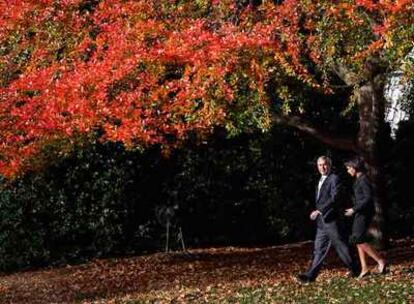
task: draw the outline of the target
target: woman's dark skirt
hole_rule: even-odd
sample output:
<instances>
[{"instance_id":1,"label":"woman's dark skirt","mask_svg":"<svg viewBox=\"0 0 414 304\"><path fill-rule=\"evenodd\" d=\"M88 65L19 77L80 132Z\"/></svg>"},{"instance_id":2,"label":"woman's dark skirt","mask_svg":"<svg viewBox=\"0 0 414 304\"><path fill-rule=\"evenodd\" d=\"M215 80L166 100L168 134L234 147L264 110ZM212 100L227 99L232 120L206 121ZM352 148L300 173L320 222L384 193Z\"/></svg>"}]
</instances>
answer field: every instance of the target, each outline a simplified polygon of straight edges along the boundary
<instances>
[{"instance_id":1,"label":"woman's dark skirt","mask_svg":"<svg viewBox=\"0 0 414 304\"><path fill-rule=\"evenodd\" d=\"M369 242L373 240L373 236L368 233L368 230L373 218L373 215L371 214L356 213L354 219L352 227L352 233L350 237L350 243L353 244L359 244Z\"/></svg>"}]
</instances>

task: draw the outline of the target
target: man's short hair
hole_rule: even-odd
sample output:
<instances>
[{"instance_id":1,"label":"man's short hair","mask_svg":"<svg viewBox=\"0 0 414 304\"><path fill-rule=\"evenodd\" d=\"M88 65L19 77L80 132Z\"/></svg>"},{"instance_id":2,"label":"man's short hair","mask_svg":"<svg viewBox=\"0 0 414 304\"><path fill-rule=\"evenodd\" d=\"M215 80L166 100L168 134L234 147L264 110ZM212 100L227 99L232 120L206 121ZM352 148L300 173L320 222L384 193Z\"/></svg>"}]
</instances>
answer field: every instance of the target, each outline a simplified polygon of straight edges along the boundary
<instances>
[{"instance_id":1,"label":"man's short hair","mask_svg":"<svg viewBox=\"0 0 414 304\"><path fill-rule=\"evenodd\" d=\"M319 156L317 160L317 164L320 160L324 160L329 166L330 167L332 167L332 161L330 157L323 155L321 156Z\"/></svg>"}]
</instances>

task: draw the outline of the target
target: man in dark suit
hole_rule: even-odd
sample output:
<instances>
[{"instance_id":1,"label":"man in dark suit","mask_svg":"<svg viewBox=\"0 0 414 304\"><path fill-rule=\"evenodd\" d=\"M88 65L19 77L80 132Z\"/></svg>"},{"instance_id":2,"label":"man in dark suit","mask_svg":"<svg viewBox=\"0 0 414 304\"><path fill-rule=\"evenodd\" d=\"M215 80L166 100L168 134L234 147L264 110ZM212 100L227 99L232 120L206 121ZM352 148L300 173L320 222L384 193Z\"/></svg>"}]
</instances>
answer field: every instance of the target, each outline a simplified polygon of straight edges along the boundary
<instances>
[{"instance_id":1,"label":"man in dark suit","mask_svg":"<svg viewBox=\"0 0 414 304\"><path fill-rule=\"evenodd\" d=\"M341 184L337 175L331 172L331 158L324 156L320 156L317 161L317 167L321 177L317 186L315 195L316 209L311 212L310 218L316 221L317 225L317 229L314 244L313 260L307 272L298 275L297 278L300 282L310 282L315 280L321 268L331 246L333 246L340 258L350 271L350 274L354 276L357 275L357 266L351 255L348 245L343 239L339 232L337 223L339 211L339 197Z\"/></svg>"}]
</instances>

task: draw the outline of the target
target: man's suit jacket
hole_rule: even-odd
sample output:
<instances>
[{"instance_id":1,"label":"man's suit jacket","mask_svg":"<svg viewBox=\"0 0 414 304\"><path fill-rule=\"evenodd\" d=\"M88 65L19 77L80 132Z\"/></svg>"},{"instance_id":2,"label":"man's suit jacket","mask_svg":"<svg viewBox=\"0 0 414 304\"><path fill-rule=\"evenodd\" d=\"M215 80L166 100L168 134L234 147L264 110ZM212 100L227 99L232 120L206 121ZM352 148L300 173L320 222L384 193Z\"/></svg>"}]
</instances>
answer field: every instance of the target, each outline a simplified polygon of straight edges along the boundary
<instances>
[{"instance_id":1,"label":"man's suit jacket","mask_svg":"<svg viewBox=\"0 0 414 304\"><path fill-rule=\"evenodd\" d=\"M330 222L337 219L338 215L340 189L341 187L340 181L337 175L331 172L326 178L320 188L318 197L318 185L316 188L315 198L316 202L316 209L322 213L322 217L325 223Z\"/></svg>"}]
</instances>

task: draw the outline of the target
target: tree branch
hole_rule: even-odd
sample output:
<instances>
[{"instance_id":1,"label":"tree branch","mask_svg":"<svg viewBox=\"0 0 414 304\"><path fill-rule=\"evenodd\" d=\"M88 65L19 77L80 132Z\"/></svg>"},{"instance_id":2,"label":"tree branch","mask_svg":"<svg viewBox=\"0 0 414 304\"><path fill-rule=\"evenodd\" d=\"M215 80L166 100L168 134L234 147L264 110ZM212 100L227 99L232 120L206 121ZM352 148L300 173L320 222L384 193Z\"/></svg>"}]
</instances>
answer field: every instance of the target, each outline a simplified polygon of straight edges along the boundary
<instances>
[{"instance_id":1,"label":"tree branch","mask_svg":"<svg viewBox=\"0 0 414 304\"><path fill-rule=\"evenodd\" d=\"M288 117L281 115L275 114L272 115L272 121L273 123L291 127L295 128L306 134L310 135L323 143L335 148L342 150L357 152L358 150L357 145L353 139L349 138L344 138L336 137L321 130L316 128L298 117Z\"/></svg>"},{"instance_id":2,"label":"tree branch","mask_svg":"<svg viewBox=\"0 0 414 304\"><path fill-rule=\"evenodd\" d=\"M359 83L359 80L356 74L351 71L344 65L340 63L336 63L332 65L332 69L343 82L349 86L353 86Z\"/></svg>"}]
</instances>

